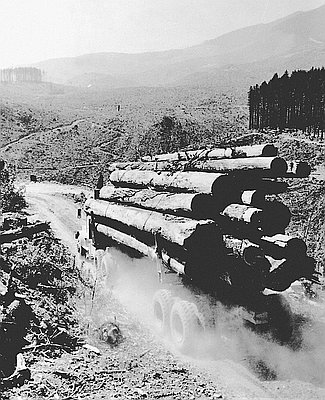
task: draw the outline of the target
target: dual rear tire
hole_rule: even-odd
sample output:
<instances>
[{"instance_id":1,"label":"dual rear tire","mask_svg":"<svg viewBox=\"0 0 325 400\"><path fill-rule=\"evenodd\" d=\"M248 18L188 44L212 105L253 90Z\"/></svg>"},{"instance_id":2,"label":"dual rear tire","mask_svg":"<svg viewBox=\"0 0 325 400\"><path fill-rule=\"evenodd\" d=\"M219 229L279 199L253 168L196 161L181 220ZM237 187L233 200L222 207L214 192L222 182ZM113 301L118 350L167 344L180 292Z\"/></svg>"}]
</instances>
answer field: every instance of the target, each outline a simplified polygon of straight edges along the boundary
<instances>
[{"instance_id":1,"label":"dual rear tire","mask_svg":"<svg viewBox=\"0 0 325 400\"><path fill-rule=\"evenodd\" d=\"M197 348L200 338L204 331L204 323L196 305L192 302L173 297L169 291L165 289L161 289L155 295L153 301L153 309L156 331L163 336L170 336L171 339L175 347L181 352L186 353L191 352Z\"/></svg>"},{"instance_id":2,"label":"dual rear tire","mask_svg":"<svg viewBox=\"0 0 325 400\"><path fill-rule=\"evenodd\" d=\"M170 312L172 308L174 303L174 299L169 290L163 289L156 292L153 299L153 309L155 328L158 334L162 336L168 335L170 331Z\"/></svg>"},{"instance_id":3,"label":"dual rear tire","mask_svg":"<svg viewBox=\"0 0 325 400\"><path fill-rule=\"evenodd\" d=\"M197 347L204 331L204 326L202 325L197 307L194 303L184 300L179 300L174 303L170 313L170 332L171 338L175 346L182 352L186 352L194 351Z\"/></svg>"}]
</instances>

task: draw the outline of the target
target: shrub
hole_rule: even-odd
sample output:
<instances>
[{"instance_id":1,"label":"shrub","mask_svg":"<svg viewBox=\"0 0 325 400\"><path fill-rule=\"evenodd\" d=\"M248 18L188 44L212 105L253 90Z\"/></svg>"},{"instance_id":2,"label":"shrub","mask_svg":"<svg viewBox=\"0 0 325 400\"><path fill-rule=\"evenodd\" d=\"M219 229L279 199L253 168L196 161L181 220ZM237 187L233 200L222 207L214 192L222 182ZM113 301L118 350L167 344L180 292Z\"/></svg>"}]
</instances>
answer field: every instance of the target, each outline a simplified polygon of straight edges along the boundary
<instances>
[{"instance_id":1,"label":"shrub","mask_svg":"<svg viewBox=\"0 0 325 400\"><path fill-rule=\"evenodd\" d=\"M15 180L15 172L13 167L10 165L0 171L0 208L3 212L7 212L11 211L15 212L20 210L26 206L26 202L21 189L17 189L14 184Z\"/></svg>"}]
</instances>

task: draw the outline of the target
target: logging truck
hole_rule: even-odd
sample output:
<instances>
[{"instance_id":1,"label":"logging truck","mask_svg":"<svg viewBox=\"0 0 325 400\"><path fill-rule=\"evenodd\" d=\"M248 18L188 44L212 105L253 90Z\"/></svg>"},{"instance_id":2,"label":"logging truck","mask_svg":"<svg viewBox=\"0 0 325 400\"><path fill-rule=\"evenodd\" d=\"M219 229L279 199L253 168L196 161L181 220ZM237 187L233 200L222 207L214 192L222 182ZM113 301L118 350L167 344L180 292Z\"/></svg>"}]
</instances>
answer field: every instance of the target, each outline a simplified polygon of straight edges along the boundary
<instances>
[{"instance_id":1,"label":"logging truck","mask_svg":"<svg viewBox=\"0 0 325 400\"><path fill-rule=\"evenodd\" d=\"M80 257L93 260L95 276L104 276L107 281L113 282L119 272L119 267L111 253L111 249L117 247L132 257L149 257L162 288L153 297L153 313L159 333L170 336L179 350L186 351L193 348L197 334L218 326L218 304L230 309L235 308L246 325L260 332L266 332L282 343L290 341L292 333L292 316L288 304L280 293L289 288L292 283L302 278L316 283L315 260L307 255L307 246L301 238L288 236L285 232L291 217L290 210L276 199L276 195L285 191L288 186L286 179L307 178L311 169L307 163L294 160L289 162L278 156L276 147L271 144L164 154L144 157L138 162L114 163L107 183L103 185L102 176L94 192L84 205L85 227L76 235Z\"/></svg>"}]
</instances>

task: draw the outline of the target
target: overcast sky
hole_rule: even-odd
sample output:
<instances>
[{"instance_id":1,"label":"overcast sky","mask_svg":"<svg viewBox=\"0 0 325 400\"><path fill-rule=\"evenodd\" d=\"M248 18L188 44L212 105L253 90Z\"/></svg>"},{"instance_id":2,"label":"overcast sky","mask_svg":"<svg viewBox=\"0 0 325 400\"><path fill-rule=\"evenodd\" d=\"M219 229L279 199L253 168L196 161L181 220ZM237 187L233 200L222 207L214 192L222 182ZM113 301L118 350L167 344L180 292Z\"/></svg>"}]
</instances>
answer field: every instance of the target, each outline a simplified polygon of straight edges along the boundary
<instances>
[{"instance_id":1,"label":"overcast sky","mask_svg":"<svg viewBox=\"0 0 325 400\"><path fill-rule=\"evenodd\" d=\"M78 55L97 52L139 52L187 47L219 36L224 33L249 25L268 22L300 10L302 11L315 8L324 4L325 0L0 0L0 67L21 65L52 58Z\"/></svg>"}]
</instances>

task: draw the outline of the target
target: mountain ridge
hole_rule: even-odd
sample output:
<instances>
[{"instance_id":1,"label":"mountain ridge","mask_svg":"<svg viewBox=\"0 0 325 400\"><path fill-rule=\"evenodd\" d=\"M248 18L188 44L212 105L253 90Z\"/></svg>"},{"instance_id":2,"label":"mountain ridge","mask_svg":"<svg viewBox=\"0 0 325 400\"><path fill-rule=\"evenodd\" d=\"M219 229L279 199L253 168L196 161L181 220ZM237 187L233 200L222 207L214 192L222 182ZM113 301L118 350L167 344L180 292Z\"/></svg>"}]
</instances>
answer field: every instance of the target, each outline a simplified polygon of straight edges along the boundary
<instances>
[{"instance_id":1,"label":"mountain ridge","mask_svg":"<svg viewBox=\"0 0 325 400\"><path fill-rule=\"evenodd\" d=\"M197 84L194 79L197 74L206 75L206 84L218 84L218 79L211 82L211 71L217 76L223 74L223 69L232 65L236 67L239 74L243 74L243 80L246 85L247 71L251 78L251 84L254 84L253 80L262 75L263 79L269 79L269 66L272 65L274 72L283 73L282 69L286 59L290 57L290 64L293 69L307 68L312 66L308 59L325 65L325 54L321 51L321 56L316 53L325 48L325 28L323 22L325 18L325 5L316 9L303 12L298 12L265 24L259 24L242 28L203 42L200 44L181 49L139 53L128 53L106 52L85 54L80 56L59 58L48 60L32 64L45 71L45 79L54 83L69 84L85 87L92 86L92 80L96 80L96 84L99 88L101 79L113 87L138 86L190 85ZM261 73L263 69L261 63L264 63L265 73L254 74L257 68ZM303 59L303 54L308 54L308 58ZM296 61L291 57L296 54ZM246 70L251 66L251 72Z\"/></svg>"}]
</instances>

